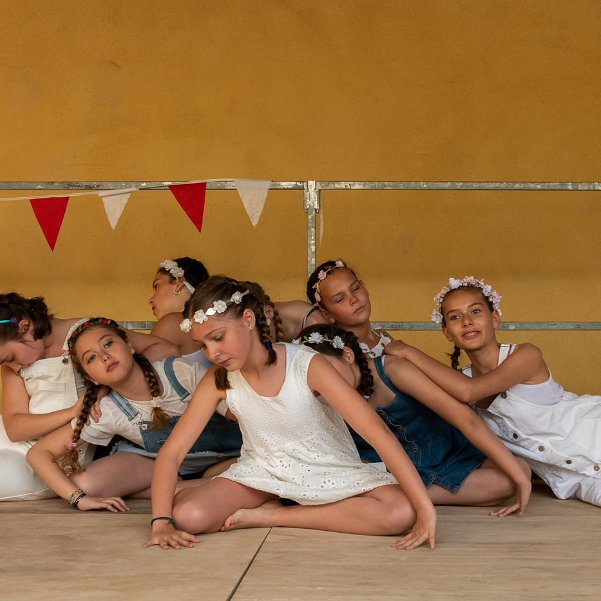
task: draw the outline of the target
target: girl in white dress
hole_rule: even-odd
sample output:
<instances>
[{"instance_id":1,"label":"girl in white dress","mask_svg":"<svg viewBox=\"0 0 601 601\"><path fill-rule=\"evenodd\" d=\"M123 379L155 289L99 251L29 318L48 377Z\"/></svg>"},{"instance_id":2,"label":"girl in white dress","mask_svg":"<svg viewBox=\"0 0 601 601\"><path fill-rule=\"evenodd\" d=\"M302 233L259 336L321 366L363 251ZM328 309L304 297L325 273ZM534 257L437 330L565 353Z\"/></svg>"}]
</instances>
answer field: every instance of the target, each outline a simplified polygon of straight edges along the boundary
<instances>
[{"instance_id":1,"label":"girl in white dress","mask_svg":"<svg viewBox=\"0 0 601 601\"><path fill-rule=\"evenodd\" d=\"M201 381L188 408L158 455L152 477L152 535L146 546L157 544L163 548L189 546L198 540L193 533L250 527L279 526L308 528L360 534L393 535L412 529L392 546L405 549L413 548L427 540L434 547L436 513L419 475L395 437L376 414L325 358L309 348L285 343L271 343L262 303L239 282L217 275L198 288L189 304L189 317L181 325L192 332L214 364ZM200 487L179 491L175 497L178 465L223 398L239 420L243 441L240 459L229 470ZM343 418L372 443L392 473L362 463ZM278 498L292 499L300 505L281 506Z\"/></svg>"},{"instance_id":2,"label":"girl in white dress","mask_svg":"<svg viewBox=\"0 0 601 601\"><path fill-rule=\"evenodd\" d=\"M66 345L68 335L80 320L76 319L61 319L54 317L41 297L27 299L16 293L0 294L0 358L2 385L2 422L0 426L0 501L32 500L56 496L36 475L26 462L25 455L35 440L68 423L77 416L81 407L74 372ZM174 347L162 339L131 331L130 341L136 350L151 360L156 360L178 352Z\"/></svg>"},{"instance_id":3,"label":"girl in white dress","mask_svg":"<svg viewBox=\"0 0 601 601\"><path fill-rule=\"evenodd\" d=\"M553 379L540 350L530 343L514 344L498 344L495 333L500 323L500 296L482 280L467 276L462 279L451 278L435 298L436 306L432 320L441 324L444 335L453 343L452 369L414 348L397 341L387 347L387 352L410 360L439 385L460 401L476 405L482 418L514 454L524 458L534 472L548 484L558 498L563 499L573 497L601 506L601 396L580 396L567 392ZM459 372L458 361L460 351L465 351L472 365Z\"/></svg>"}]
</instances>

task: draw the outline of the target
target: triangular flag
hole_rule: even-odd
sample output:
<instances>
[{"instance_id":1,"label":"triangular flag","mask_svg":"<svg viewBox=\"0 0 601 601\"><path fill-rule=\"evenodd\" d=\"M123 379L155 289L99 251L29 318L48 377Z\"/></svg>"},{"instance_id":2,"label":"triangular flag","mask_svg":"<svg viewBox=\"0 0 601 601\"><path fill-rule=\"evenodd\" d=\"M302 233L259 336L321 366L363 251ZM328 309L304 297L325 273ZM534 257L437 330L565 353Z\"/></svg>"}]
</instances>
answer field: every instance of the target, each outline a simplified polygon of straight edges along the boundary
<instances>
[{"instance_id":1,"label":"triangular flag","mask_svg":"<svg viewBox=\"0 0 601 601\"><path fill-rule=\"evenodd\" d=\"M262 180L238 179L234 177L234 183L236 187L253 227L256 227L262 213L268 190L269 190L272 181Z\"/></svg>"},{"instance_id":2,"label":"triangular flag","mask_svg":"<svg viewBox=\"0 0 601 601\"><path fill-rule=\"evenodd\" d=\"M35 215L38 222L51 249L53 250L59 233L67 206L69 197L49 197L45 198L31 198L30 202Z\"/></svg>"},{"instance_id":3,"label":"triangular flag","mask_svg":"<svg viewBox=\"0 0 601 601\"><path fill-rule=\"evenodd\" d=\"M137 189L133 188L132 189L103 191L98 193L102 199L107 217L112 228L114 230L129 199L131 192Z\"/></svg>"},{"instance_id":4,"label":"triangular flag","mask_svg":"<svg viewBox=\"0 0 601 601\"><path fill-rule=\"evenodd\" d=\"M202 228L205 201L206 187L206 182L201 183L173 185L168 186L170 190L180 205L200 232Z\"/></svg>"}]
</instances>

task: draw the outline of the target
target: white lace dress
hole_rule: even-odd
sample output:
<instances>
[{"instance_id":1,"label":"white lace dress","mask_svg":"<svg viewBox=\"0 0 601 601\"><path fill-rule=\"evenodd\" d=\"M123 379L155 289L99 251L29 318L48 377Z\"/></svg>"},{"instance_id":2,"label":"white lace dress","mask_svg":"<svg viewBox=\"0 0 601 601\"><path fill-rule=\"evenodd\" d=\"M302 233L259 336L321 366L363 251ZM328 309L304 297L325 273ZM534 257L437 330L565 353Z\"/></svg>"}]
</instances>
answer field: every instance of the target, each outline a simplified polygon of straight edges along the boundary
<instances>
[{"instance_id":1,"label":"white lace dress","mask_svg":"<svg viewBox=\"0 0 601 601\"><path fill-rule=\"evenodd\" d=\"M239 371L229 373L228 378L232 388L227 391L226 401L230 409L238 418L243 438L240 460L220 476L259 490L275 494L305 505L313 505L333 502L365 492L383 485L397 484L393 476L369 464L363 464L344 421L334 409L314 396L307 384L308 367L316 352L305 346L286 344L286 377L280 392L275 397L264 397L254 391Z\"/></svg>"}]
</instances>

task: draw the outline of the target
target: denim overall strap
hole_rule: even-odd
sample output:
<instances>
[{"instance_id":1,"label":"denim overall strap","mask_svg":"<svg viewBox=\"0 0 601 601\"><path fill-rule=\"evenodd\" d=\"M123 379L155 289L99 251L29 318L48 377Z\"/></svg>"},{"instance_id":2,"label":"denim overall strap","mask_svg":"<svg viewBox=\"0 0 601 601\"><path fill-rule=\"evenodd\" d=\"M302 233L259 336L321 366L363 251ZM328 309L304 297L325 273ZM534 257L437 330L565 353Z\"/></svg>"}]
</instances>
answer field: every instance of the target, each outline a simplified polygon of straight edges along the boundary
<instances>
[{"instance_id":1,"label":"denim overall strap","mask_svg":"<svg viewBox=\"0 0 601 601\"><path fill-rule=\"evenodd\" d=\"M164 371L167 378L169 382L180 397L180 400L183 401L191 395L182 385L177 378L174 371L173 364L176 357L171 356L164 360L163 365Z\"/></svg>"},{"instance_id":2,"label":"denim overall strap","mask_svg":"<svg viewBox=\"0 0 601 601\"><path fill-rule=\"evenodd\" d=\"M111 391L108 396L109 396L121 411L125 414L129 421L132 421L139 414L129 402L117 392Z\"/></svg>"},{"instance_id":3,"label":"denim overall strap","mask_svg":"<svg viewBox=\"0 0 601 601\"><path fill-rule=\"evenodd\" d=\"M374 361L377 373L386 386L396 394L402 393L398 389L393 383L385 372L384 367L383 356L374 357Z\"/></svg>"}]
</instances>

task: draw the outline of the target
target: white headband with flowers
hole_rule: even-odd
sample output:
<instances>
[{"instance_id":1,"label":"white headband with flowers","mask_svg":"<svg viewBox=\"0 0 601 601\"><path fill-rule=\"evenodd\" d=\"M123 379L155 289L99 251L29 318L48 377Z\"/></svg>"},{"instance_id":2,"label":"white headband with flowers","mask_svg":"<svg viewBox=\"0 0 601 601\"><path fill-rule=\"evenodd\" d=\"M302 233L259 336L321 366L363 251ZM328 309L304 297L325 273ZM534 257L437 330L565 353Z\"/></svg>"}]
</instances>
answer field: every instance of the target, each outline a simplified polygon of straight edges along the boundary
<instances>
[{"instance_id":1,"label":"white headband with flowers","mask_svg":"<svg viewBox=\"0 0 601 601\"><path fill-rule=\"evenodd\" d=\"M341 268L345 268L346 266L344 262L340 260L336 260L334 265L328 267L319 271L317 276L318 278L316 282L313 286L315 290L315 297L316 301L320 302L321 298L319 290L320 284L332 271Z\"/></svg>"},{"instance_id":2,"label":"white headband with flowers","mask_svg":"<svg viewBox=\"0 0 601 601\"><path fill-rule=\"evenodd\" d=\"M292 343L309 345L313 344L330 343L331 346L336 349L343 349L345 345L341 337L337 335L332 339L317 332L313 332L308 336L304 336L301 338L292 340Z\"/></svg>"},{"instance_id":3,"label":"white headband with flowers","mask_svg":"<svg viewBox=\"0 0 601 601\"><path fill-rule=\"evenodd\" d=\"M160 267L169 273L175 278L177 279L181 278L185 286L192 295L195 289L191 284L185 280L184 274L184 270L175 261L171 260L166 260L160 263Z\"/></svg>"},{"instance_id":4,"label":"white headband with flowers","mask_svg":"<svg viewBox=\"0 0 601 601\"><path fill-rule=\"evenodd\" d=\"M484 297L492 304L493 309L497 311L500 317L502 314L499 304L502 297L493 289L491 285L487 284L482 279L477 279L473 276L466 276L460 280L452 277L448 279L448 284L442 288L438 294L433 299L436 304L436 308L432 313L431 318L433 322L440 324L443 320L443 316L441 312L441 306L445 296L451 291L463 287L473 287L480 288Z\"/></svg>"},{"instance_id":5,"label":"white headband with flowers","mask_svg":"<svg viewBox=\"0 0 601 601\"><path fill-rule=\"evenodd\" d=\"M213 306L205 310L201 309L195 312L191 320L186 318L180 324L180 329L186 333L190 332L193 322L200 323L207 321L209 317L218 314L224 313L229 305L233 304L241 304L243 296L249 293L249 289L243 292L237 291L233 293L229 300L224 301L220 300L214 301Z\"/></svg>"}]
</instances>

